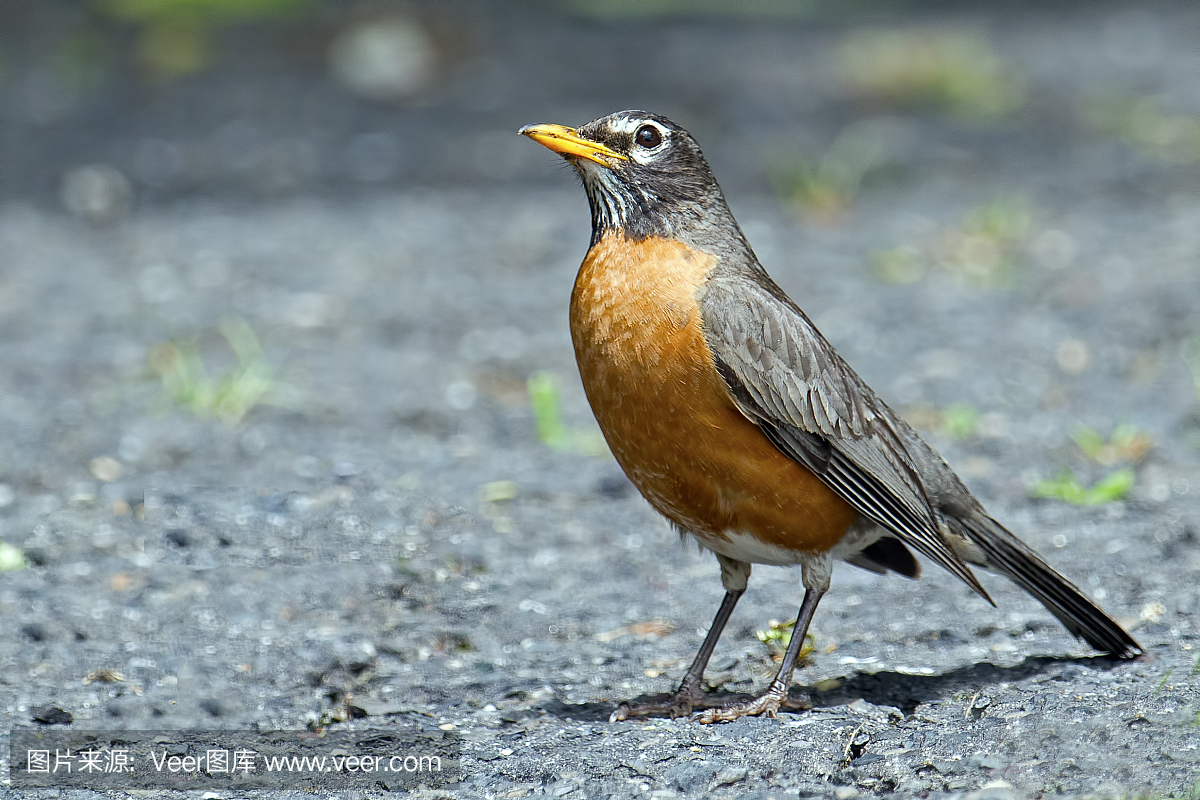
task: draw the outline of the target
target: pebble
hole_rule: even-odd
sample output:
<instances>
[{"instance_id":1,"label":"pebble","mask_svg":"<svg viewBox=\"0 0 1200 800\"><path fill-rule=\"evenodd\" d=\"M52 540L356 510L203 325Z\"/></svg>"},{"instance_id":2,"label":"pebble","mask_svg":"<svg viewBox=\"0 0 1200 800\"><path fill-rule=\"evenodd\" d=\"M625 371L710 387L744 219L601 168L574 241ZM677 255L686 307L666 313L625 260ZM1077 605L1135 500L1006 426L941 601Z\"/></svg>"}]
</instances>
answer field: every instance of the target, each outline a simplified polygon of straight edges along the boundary
<instances>
[{"instance_id":1,"label":"pebble","mask_svg":"<svg viewBox=\"0 0 1200 800\"><path fill-rule=\"evenodd\" d=\"M26 556L31 563L39 564L37 557L41 553L34 554L32 550L24 555L21 549L7 542L0 541L0 573L20 569L25 566Z\"/></svg>"},{"instance_id":2,"label":"pebble","mask_svg":"<svg viewBox=\"0 0 1200 800\"><path fill-rule=\"evenodd\" d=\"M1086 343L1078 339L1068 339L1060 343L1056 350L1055 357L1060 368L1066 373L1072 375L1077 375L1083 372L1088 366L1090 359L1089 351Z\"/></svg>"},{"instance_id":3,"label":"pebble","mask_svg":"<svg viewBox=\"0 0 1200 800\"><path fill-rule=\"evenodd\" d=\"M118 169L105 164L93 164L74 169L64 175L60 188L61 201L68 212L94 225L106 225L118 221L128 213L132 202L133 192L131 183Z\"/></svg>"},{"instance_id":4,"label":"pebble","mask_svg":"<svg viewBox=\"0 0 1200 800\"><path fill-rule=\"evenodd\" d=\"M330 48L329 61L332 74L354 92L370 99L388 101L403 100L418 96L431 85L437 74L438 56L435 44L420 22L408 15L392 15L387 17L349 27L336 37Z\"/></svg>"},{"instance_id":5,"label":"pebble","mask_svg":"<svg viewBox=\"0 0 1200 800\"><path fill-rule=\"evenodd\" d=\"M29 641L35 643L40 643L45 641L49 638L49 634L44 626L38 623L30 623L20 626L20 633Z\"/></svg>"},{"instance_id":6,"label":"pebble","mask_svg":"<svg viewBox=\"0 0 1200 800\"><path fill-rule=\"evenodd\" d=\"M715 780L715 786L721 786L730 785L741 781L745 779L748 773L748 769L744 766L733 766L721 769L717 774Z\"/></svg>"},{"instance_id":7,"label":"pebble","mask_svg":"<svg viewBox=\"0 0 1200 800\"><path fill-rule=\"evenodd\" d=\"M32 721L47 725L64 725L72 723L74 719L73 715L59 707L55 706L46 705L44 706L35 706L30 709L31 717Z\"/></svg>"},{"instance_id":8,"label":"pebble","mask_svg":"<svg viewBox=\"0 0 1200 800\"><path fill-rule=\"evenodd\" d=\"M119 462L112 458L107 456L102 456L92 459L89 465L89 470L94 477L104 482L109 483L114 482L120 478L122 474L122 466Z\"/></svg>"},{"instance_id":9,"label":"pebble","mask_svg":"<svg viewBox=\"0 0 1200 800\"><path fill-rule=\"evenodd\" d=\"M331 468L331 472L335 477L343 479L352 477L359 474L359 468L354 463L347 461L336 462Z\"/></svg>"}]
</instances>

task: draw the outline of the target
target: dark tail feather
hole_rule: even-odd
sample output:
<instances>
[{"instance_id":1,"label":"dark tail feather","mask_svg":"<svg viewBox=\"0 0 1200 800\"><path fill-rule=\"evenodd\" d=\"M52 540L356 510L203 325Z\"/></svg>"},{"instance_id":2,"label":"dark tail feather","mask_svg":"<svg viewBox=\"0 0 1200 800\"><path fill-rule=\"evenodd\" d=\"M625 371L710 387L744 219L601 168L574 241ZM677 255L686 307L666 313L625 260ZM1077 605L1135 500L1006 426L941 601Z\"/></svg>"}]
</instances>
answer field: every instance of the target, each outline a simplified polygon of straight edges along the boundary
<instances>
[{"instance_id":1,"label":"dark tail feather","mask_svg":"<svg viewBox=\"0 0 1200 800\"><path fill-rule=\"evenodd\" d=\"M848 563L879 574L885 574L890 570L914 580L920 576L920 564L902 542L896 538L888 536L882 538L855 554L845 559Z\"/></svg>"},{"instance_id":2,"label":"dark tail feather","mask_svg":"<svg viewBox=\"0 0 1200 800\"><path fill-rule=\"evenodd\" d=\"M1039 555L997 522L981 513L977 518L968 520L949 518L945 520L955 535L961 536L977 547L984 557L981 563L976 552L965 559L1006 576L1041 602L1070 632L1096 649L1118 657L1131 657L1142 653L1143 649L1131 636L1072 583L1041 559Z\"/></svg>"}]
</instances>

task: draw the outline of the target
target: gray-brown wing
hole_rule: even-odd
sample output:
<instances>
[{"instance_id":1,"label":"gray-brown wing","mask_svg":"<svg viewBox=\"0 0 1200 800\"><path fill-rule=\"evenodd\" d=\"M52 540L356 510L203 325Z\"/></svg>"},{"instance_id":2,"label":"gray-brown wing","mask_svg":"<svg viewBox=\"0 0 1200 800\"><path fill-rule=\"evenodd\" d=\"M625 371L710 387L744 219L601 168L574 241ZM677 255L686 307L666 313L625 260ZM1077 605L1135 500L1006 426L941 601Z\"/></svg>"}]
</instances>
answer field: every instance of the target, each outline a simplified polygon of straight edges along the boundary
<instances>
[{"instance_id":1,"label":"gray-brown wing","mask_svg":"<svg viewBox=\"0 0 1200 800\"><path fill-rule=\"evenodd\" d=\"M830 346L807 317L765 275L712 276L701 303L705 335L720 372L737 406L781 451L807 467L854 508L953 573L986 598L986 593L968 568L940 536L937 519L912 458L887 409Z\"/></svg>"}]
</instances>

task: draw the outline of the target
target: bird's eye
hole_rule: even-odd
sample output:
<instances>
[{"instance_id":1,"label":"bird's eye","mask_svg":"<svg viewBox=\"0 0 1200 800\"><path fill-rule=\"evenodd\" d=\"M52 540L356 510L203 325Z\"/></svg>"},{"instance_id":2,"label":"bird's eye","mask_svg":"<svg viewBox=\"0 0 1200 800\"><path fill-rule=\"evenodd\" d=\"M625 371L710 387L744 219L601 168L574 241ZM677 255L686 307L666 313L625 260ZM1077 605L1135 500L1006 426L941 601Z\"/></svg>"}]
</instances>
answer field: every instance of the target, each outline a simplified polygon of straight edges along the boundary
<instances>
[{"instance_id":1,"label":"bird's eye","mask_svg":"<svg viewBox=\"0 0 1200 800\"><path fill-rule=\"evenodd\" d=\"M634 138L636 143L642 147L648 149L652 149L660 145L663 139L661 131L657 127L650 125L642 125L636 132Z\"/></svg>"}]
</instances>

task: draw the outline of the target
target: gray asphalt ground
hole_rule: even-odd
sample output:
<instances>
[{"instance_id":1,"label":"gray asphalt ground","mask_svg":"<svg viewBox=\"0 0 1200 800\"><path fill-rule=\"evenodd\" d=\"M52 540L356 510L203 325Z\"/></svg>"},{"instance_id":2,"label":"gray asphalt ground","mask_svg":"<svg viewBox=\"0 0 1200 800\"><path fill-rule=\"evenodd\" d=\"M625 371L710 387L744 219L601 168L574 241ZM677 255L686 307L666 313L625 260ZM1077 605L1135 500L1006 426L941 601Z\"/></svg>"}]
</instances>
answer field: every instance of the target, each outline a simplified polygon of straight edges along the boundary
<instances>
[{"instance_id":1,"label":"gray asphalt ground","mask_svg":"<svg viewBox=\"0 0 1200 800\"><path fill-rule=\"evenodd\" d=\"M832 48L858 21L591 22L525 12L513 24L478 21L474 41L487 51L423 106L384 107L342 98L346 132L313 139L317 165L282 193L255 189L253 169L214 168L203 187L137 178L136 140L211 135L232 85L264 101L256 129L267 139L303 119L299 97L341 97L308 67L225 71L131 98L117 89L48 123L20 122L22 71L5 86L7 182L0 220L0 540L21 549L26 566L0 574L0 731L41 726L61 708L78 728L439 728L462 737L462 782L420 797L1043 797L1194 797L1200 790L1200 432L1196 388L1183 356L1200 328L1200 171L1081 122L1089 98L1102 91L1153 95L1180 113L1200 113L1199 15L1190 6L1076 6L970 14L923 8L886 24L974 24L1027 80L1028 105L999 123L968 123L930 112L897 112L887 180L863 188L851 212L832 224L794 213L771 189L769 164L781 141L818 155L848 121L873 113L840 96L827 66ZM1097 658L1016 587L985 576L995 609L930 564L919 583L840 566L813 623L814 650L796 677L813 710L710 727L687 720L608 723L618 701L672 690L689 662L722 595L716 561L670 531L607 458L540 442L525 383L539 369L559 376L563 422L584 434L596 430L572 364L566 301L589 235L584 193L552 156L513 133L525 121L577 123L625 106L653 106L694 129L764 265L882 397L911 415L992 512L1132 629L1148 655L1128 663ZM981 288L934 264L908 285L878 279L870 254L960 229L967 210L1015 194L1026 199L1031 222L1014 248L1007 288ZM169 400L150 364L164 343L194 341L213 376L234 364L218 325L236 317L258 332L274 389L237 424L196 415ZM793 616L802 594L797 571L759 567L712 661L713 691L759 692L777 666L756 633ZM1087 486L1118 468L1089 461L1069 436L1082 423L1105 435L1127 422L1152 439L1125 499L1089 507L1030 497L1030 486L1072 468ZM102 160L133 176L134 209L113 225L94 227L63 212L53 190L63 169ZM336 176L346 139L391 123L414 136L400 172L370 189ZM933 411L969 402L980 422L954 437Z\"/></svg>"}]
</instances>

